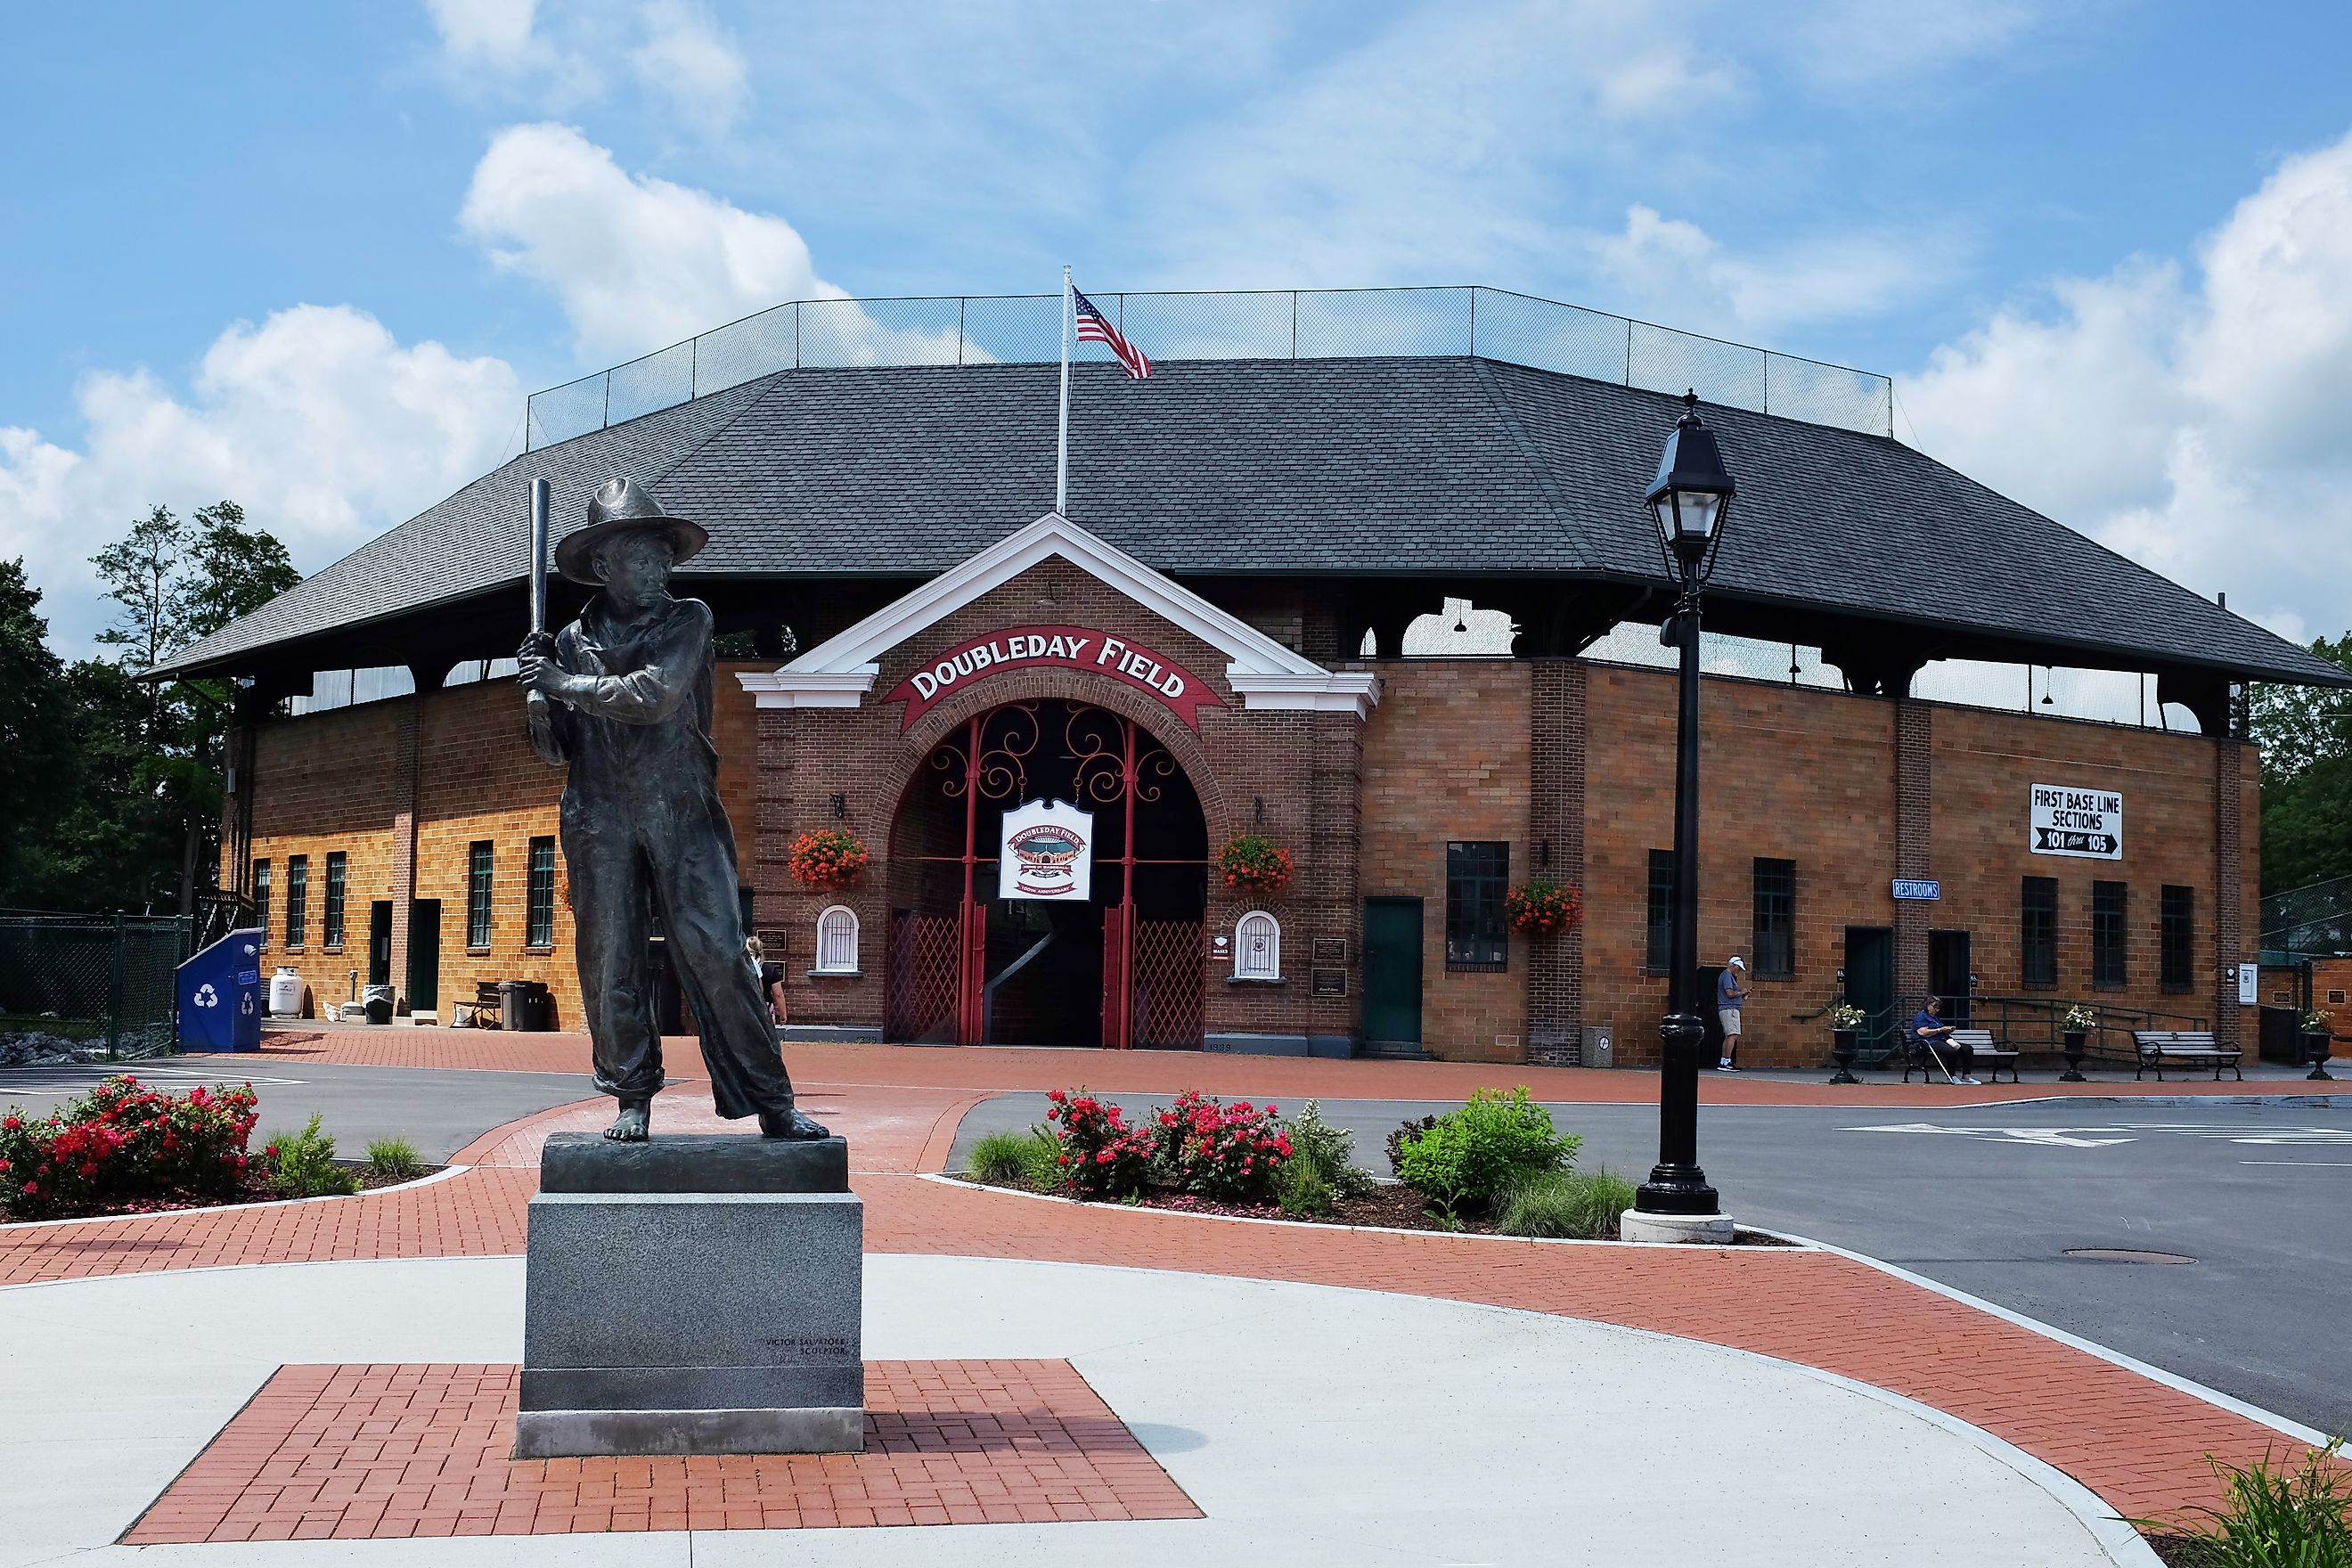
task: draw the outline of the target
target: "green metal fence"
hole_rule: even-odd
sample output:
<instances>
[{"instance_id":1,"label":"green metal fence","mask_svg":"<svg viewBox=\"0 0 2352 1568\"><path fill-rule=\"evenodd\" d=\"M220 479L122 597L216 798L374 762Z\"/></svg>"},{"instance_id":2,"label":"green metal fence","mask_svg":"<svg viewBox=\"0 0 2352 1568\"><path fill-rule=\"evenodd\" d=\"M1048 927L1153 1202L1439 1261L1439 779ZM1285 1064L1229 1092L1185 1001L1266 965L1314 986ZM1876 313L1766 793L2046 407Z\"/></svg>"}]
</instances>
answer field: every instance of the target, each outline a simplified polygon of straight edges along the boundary
<instances>
[{"instance_id":1,"label":"green metal fence","mask_svg":"<svg viewBox=\"0 0 2352 1568\"><path fill-rule=\"evenodd\" d=\"M175 971L189 951L194 921L174 917L68 914L0 910L0 1063L71 1051L119 1059L168 1053L176 1047Z\"/></svg>"}]
</instances>

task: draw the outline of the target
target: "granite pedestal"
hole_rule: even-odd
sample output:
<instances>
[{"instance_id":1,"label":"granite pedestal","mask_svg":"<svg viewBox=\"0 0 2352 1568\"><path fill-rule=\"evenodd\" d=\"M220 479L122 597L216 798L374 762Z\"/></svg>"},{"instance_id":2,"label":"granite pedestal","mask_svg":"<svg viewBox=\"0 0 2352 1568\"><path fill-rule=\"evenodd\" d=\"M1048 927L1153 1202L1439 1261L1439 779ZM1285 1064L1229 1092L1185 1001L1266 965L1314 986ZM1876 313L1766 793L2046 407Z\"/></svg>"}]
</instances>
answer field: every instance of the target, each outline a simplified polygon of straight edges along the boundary
<instances>
[{"instance_id":1,"label":"granite pedestal","mask_svg":"<svg viewBox=\"0 0 2352 1568\"><path fill-rule=\"evenodd\" d=\"M862 1202L848 1190L846 1144L838 1137L803 1143L744 1135L667 1135L633 1145L578 1132L551 1136L542 1157L541 1191L530 1203L524 1353L515 1455L526 1458L591 1455L849 1452L863 1448Z\"/></svg>"}]
</instances>

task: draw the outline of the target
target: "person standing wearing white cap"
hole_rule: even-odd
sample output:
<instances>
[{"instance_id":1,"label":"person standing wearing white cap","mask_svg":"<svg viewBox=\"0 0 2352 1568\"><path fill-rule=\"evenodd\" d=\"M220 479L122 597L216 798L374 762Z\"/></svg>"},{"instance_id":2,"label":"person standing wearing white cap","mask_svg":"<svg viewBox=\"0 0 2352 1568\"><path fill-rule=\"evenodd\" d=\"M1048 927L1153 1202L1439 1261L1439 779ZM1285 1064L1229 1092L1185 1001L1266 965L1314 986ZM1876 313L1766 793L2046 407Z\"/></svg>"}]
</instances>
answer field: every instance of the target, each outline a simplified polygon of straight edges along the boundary
<instances>
[{"instance_id":1,"label":"person standing wearing white cap","mask_svg":"<svg viewBox=\"0 0 2352 1568\"><path fill-rule=\"evenodd\" d=\"M1718 982L1718 1012L1724 1040L1718 1071L1735 1071L1737 1051L1740 1036L1742 1001L1753 987L1747 981L1745 961L1736 953L1729 958Z\"/></svg>"}]
</instances>

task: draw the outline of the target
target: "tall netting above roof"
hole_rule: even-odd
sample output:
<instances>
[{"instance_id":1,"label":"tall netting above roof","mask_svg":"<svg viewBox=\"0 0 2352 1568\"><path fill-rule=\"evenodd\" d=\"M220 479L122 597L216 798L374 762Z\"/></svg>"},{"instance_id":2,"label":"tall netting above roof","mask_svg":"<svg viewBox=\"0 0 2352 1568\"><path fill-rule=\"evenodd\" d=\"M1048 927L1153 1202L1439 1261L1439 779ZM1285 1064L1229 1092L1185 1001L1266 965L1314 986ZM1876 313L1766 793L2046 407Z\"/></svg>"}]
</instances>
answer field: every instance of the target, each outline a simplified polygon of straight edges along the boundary
<instances>
[{"instance_id":1,"label":"tall netting above roof","mask_svg":"<svg viewBox=\"0 0 2352 1568\"><path fill-rule=\"evenodd\" d=\"M1158 363L1212 359L1334 359L1472 354L1666 393L1695 389L1705 401L1891 437L1892 390L1888 377L1776 353L1500 289L1454 286L1379 289L1095 293L1089 296L1117 327ZM1060 297L1050 295L802 300L781 305L606 371L531 395L527 443L536 448L772 374L806 368L1049 363L1059 359L1063 339ZM1092 363L1112 357L1101 343L1072 343L1072 359Z\"/></svg>"},{"instance_id":2,"label":"tall netting above roof","mask_svg":"<svg viewBox=\"0 0 2352 1568\"><path fill-rule=\"evenodd\" d=\"M2352 956L2352 878L2340 878L2267 896L2261 900L2260 944L2262 963L2281 964L2300 963L2310 959Z\"/></svg>"}]
</instances>

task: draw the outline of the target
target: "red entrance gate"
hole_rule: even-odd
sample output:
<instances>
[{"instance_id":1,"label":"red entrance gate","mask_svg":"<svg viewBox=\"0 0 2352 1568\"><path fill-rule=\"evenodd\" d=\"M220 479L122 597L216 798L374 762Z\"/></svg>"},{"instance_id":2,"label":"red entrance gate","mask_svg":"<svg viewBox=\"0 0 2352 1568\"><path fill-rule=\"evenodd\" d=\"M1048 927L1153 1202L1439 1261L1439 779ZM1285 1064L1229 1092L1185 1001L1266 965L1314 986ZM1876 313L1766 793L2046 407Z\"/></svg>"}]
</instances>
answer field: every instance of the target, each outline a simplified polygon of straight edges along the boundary
<instances>
[{"instance_id":1,"label":"red entrance gate","mask_svg":"<svg viewBox=\"0 0 2352 1568\"><path fill-rule=\"evenodd\" d=\"M1124 716L1087 705L1045 700L1008 705L971 720L940 744L910 784L893 826L886 1029L892 1039L929 1043L1077 1043L1082 1037L1113 1048L1201 1048L1203 1026L1206 832L1196 795L1171 754ZM1046 910L996 900L997 862L1003 812L1039 798L1063 799L1097 814L1092 907Z\"/></svg>"}]
</instances>

